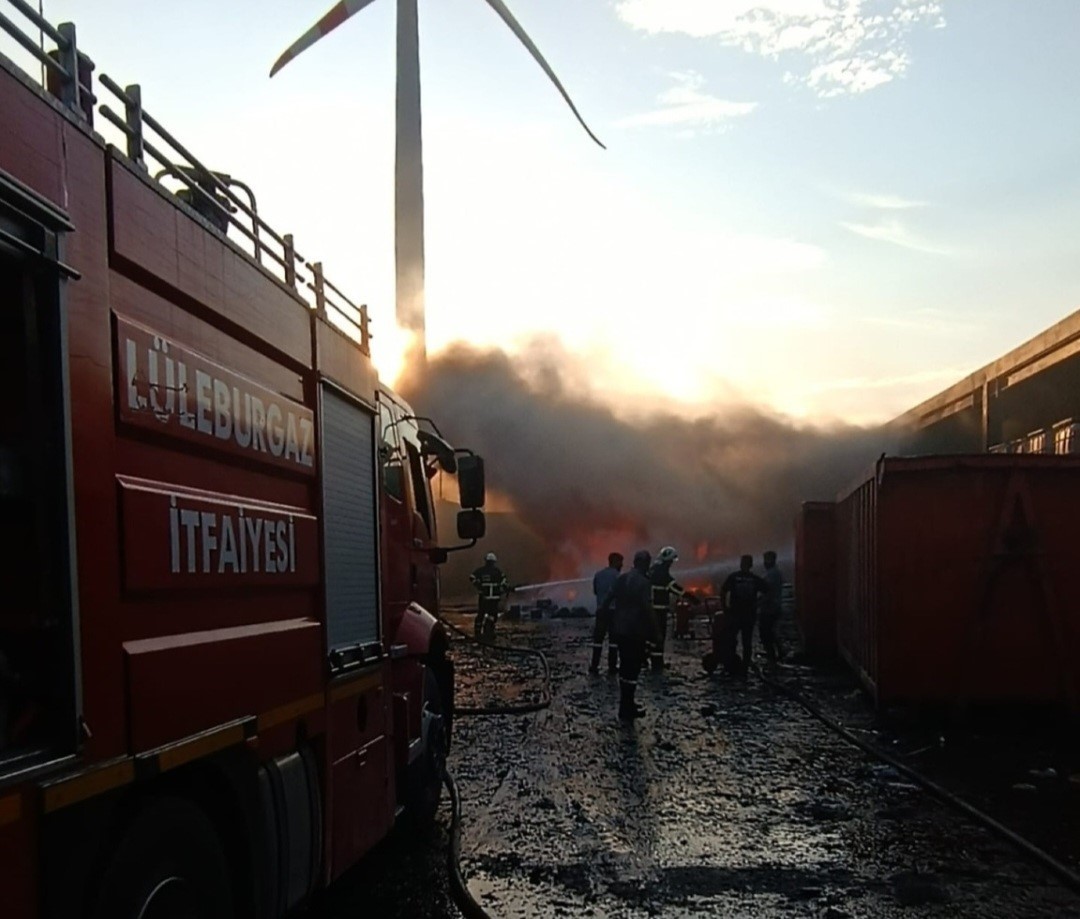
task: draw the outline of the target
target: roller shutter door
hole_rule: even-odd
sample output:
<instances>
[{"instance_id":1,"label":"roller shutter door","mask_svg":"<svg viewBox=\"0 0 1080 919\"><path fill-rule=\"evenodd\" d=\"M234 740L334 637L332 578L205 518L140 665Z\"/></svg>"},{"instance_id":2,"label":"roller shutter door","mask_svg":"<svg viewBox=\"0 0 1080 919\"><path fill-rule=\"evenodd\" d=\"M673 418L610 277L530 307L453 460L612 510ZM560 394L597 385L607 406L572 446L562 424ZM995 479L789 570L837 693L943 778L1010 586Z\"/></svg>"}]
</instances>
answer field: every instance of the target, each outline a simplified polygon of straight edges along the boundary
<instances>
[{"instance_id":1,"label":"roller shutter door","mask_svg":"<svg viewBox=\"0 0 1080 919\"><path fill-rule=\"evenodd\" d=\"M323 522L325 538L326 626L328 652L368 645L379 640L377 517L375 489L374 415L325 386L322 401Z\"/></svg>"}]
</instances>

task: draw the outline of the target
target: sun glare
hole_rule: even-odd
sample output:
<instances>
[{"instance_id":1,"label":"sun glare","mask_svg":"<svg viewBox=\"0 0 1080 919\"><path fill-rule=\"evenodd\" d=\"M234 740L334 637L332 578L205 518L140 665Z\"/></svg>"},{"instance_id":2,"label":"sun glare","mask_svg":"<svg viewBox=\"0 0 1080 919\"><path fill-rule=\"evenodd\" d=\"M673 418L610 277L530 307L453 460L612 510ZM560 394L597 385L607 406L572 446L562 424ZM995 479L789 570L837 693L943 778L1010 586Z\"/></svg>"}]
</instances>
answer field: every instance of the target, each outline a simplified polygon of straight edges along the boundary
<instances>
[{"instance_id":1,"label":"sun glare","mask_svg":"<svg viewBox=\"0 0 1080 919\"><path fill-rule=\"evenodd\" d=\"M379 335L372 335L372 358L382 381L396 387L405 368L408 355L415 339L414 334L401 328L395 322L379 328Z\"/></svg>"}]
</instances>

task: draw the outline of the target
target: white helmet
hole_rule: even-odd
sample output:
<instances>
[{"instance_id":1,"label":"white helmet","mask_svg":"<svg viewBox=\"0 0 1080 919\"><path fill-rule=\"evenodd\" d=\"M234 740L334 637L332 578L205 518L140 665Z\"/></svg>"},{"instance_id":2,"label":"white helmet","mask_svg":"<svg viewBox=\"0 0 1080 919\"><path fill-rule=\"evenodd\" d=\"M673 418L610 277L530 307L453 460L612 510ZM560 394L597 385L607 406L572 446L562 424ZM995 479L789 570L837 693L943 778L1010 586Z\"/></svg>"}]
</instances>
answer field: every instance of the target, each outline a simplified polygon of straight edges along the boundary
<instances>
[{"instance_id":1,"label":"white helmet","mask_svg":"<svg viewBox=\"0 0 1080 919\"><path fill-rule=\"evenodd\" d=\"M484 558L485 562L489 562L493 563L497 562L497 558L494 552L488 552Z\"/></svg>"},{"instance_id":2,"label":"white helmet","mask_svg":"<svg viewBox=\"0 0 1080 919\"><path fill-rule=\"evenodd\" d=\"M672 563L678 560L678 555L675 549L671 546L664 546L659 552L656 558L659 563Z\"/></svg>"}]
</instances>

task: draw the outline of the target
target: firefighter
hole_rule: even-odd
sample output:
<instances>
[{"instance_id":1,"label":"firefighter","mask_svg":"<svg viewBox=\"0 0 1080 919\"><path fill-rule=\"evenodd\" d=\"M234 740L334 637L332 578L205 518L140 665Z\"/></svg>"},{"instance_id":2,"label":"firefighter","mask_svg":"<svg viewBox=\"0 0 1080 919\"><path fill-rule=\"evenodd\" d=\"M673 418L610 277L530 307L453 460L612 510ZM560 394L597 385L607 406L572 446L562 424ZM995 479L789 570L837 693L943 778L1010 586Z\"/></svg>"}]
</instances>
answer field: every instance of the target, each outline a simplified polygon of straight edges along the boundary
<instances>
[{"instance_id":1,"label":"firefighter","mask_svg":"<svg viewBox=\"0 0 1080 919\"><path fill-rule=\"evenodd\" d=\"M506 577L498 567L496 553L490 552L485 555L484 565L476 569L469 578L478 593L478 610L474 626L474 636L478 639L493 640L500 602L503 596L509 592L509 585Z\"/></svg>"},{"instance_id":2,"label":"firefighter","mask_svg":"<svg viewBox=\"0 0 1080 919\"><path fill-rule=\"evenodd\" d=\"M678 558L676 550L670 546L662 548L652 563L647 574L650 582L650 595L651 609L656 625L657 640L651 651L650 660L653 670L659 670L664 668L664 650L672 595L680 599L685 598L696 605L699 601L697 597L687 592L671 575L670 568Z\"/></svg>"},{"instance_id":3,"label":"firefighter","mask_svg":"<svg viewBox=\"0 0 1080 919\"><path fill-rule=\"evenodd\" d=\"M760 638L769 663L774 663L785 658L784 650L776 633L776 626L782 614L782 602L783 578L776 564L777 560L776 552L771 550L764 553L765 580L768 589L761 602L758 625Z\"/></svg>"},{"instance_id":4,"label":"firefighter","mask_svg":"<svg viewBox=\"0 0 1080 919\"><path fill-rule=\"evenodd\" d=\"M725 617L725 647L726 667L729 673L745 679L752 659L752 646L758 596L767 595L768 586L765 580L752 572L753 558L749 555L743 555L740 560L740 569L727 577L720 590L720 605ZM741 661L736 654L736 644L741 633L743 655Z\"/></svg>"},{"instance_id":5,"label":"firefighter","mask_svg":"<svg viewBox=\"0 0 1080 919\"><path fill-rule=\"evenodd\" d=\"M647 643L656 640L656 624L651 610L648 572L651 560L648 550L639 550L634 556L632 569L618 576L604 603L605 608L611 608L611 629L619 647L620 700L618 714L620 720L631 721L642 716L645 711L634 703L637 682L646 653Z\"/></svg>"},{"instance_id":6,"label":"firefighter","mask_svg":"<svg viewBox=\"0 0 1080 919\"><path fill-rule=\"evenodd\" d=\"M609 635L611 623L611 612L609 607L605 607L604 603L622 569L624 559L620 553L614 552L609 554L607 567L596 572L593 578L593 590L596 600L597 613L593 636L592 660L589 669L589 673L598 674L605 636L608 637L608 674L616 674L618 666L618 648L613 638Z\"/></svg>"}]
</instances>

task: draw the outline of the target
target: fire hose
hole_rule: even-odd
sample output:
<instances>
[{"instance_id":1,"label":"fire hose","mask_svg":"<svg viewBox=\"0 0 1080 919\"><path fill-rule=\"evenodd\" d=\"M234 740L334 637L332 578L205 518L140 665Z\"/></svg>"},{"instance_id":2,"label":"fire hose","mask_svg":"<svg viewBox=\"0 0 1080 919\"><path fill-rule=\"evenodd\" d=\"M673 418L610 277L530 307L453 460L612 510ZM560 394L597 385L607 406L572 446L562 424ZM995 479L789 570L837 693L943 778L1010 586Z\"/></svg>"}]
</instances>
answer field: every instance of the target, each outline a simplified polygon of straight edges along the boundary
<instances>
[{"instance_id":1,"label":"fire hose","mask_svg":"<svg viewBox=\"0 0 1080 919\"><path fill-rule=\"evenodd\" d=\"M551 675L549 662L543 652L535 649L490 643L478 640L445 618L440 616L440 622L465 641L471 642L486 650L534 658L540 661L543 672L543 689L539 700L529 703L480 706L453 706L454 716L519 715L535 713L551 706ZM456 784L448 769L444 765L443 780L449 796L451 809L450 836L447 861L451 887L452 898L466 919L493 919L469 891L460 863L461 837L461 809L460 798Z\"/></svg>"},{"instance_id":2,"label":"fire hose","mask_svg":"<svg viewBox=\"0 0 1080 919\"><path fill-rule=\"evenodd\" d=\"M505 715L520 715L538 712L551 706L551 676L549 662L542 651L530 648L497 644L479 640L440 615L440 621L461 638L489 651L526 657L533 657L539 660L543 671L543 688L539 701L509 705L471 706L454 706L454 716Z\"/></svg>"},{"instance_id":3,"label":"fire hose","mask_svg":"<svg viewBox=\"0 0 1080 919\"><path fill-rule=\"evenodd\" d=\"M449 771L444 768L443 778L450 800L451 812L450 835L448 854L448 868L450 879L452 897L465 919L494 919L483 908L468 889L460 864L461 833L460 829L461 815L460 799L456 785Z\"/></svg>"},{"instance_id":4,"label":"fire hose","mask_svg":"<svg viewBox=\"0 0 1080 919\"><path fill-rule=\"evenodd\" d=\"M889 766L938 799L978 822L1016 847L1046 868L1074 891L1080 891L1080 875L1029 840L1010 829L983 811L959 797L898 759L857 736L838 722L831 718L789 684L769 677L755 664L754 669L764 683L797 703L809 714L846 741Z\"/></svg>"}]
</instances>

